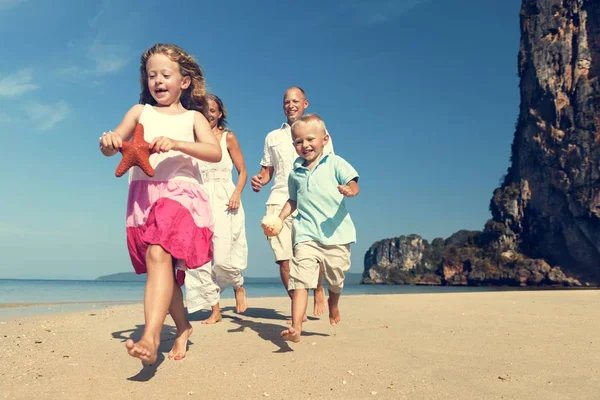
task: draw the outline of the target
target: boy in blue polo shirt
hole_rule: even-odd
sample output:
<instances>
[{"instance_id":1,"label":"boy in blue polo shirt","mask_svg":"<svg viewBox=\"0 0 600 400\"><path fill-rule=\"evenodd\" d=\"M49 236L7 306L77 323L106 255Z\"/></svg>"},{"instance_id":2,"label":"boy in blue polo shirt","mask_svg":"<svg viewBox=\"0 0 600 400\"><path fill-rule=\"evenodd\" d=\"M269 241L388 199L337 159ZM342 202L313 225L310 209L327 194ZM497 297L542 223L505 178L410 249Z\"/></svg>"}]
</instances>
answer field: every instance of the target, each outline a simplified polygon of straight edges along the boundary
<instances>
[{"instance_id":1,"label":"boy in blue polo shirt","mask_svg":"<svg viewBox=\"0 0 600 400\"><path fill-rule=\"evenodd\" d=\"M278 216L282 221L297 209L299 215L293 220L294 236L294 256L290 268L290 276L288 290L293 292L292 299L292 327L280 333L285 340L299 342L302 329L302 321L306 311L308 298L308 289L316 289L319 276L319 263L323 264L329 292L328 302L330 323L334 325L340 322L339 300L343 287L345 274L350 268L350 244L356 241L355 227L345 206L345 197L354 197L359 193L358 174L352 166L338 155L323 153L323 149L329 140L323 120L317 114L307 114L297 119L291 126L293 142L297 153L300 157L295 161L293 169L289 176L289 199ZM262 224L267 236L277 235L282 225L278 223L271 225Z\"/></svg>"}]
</instances>

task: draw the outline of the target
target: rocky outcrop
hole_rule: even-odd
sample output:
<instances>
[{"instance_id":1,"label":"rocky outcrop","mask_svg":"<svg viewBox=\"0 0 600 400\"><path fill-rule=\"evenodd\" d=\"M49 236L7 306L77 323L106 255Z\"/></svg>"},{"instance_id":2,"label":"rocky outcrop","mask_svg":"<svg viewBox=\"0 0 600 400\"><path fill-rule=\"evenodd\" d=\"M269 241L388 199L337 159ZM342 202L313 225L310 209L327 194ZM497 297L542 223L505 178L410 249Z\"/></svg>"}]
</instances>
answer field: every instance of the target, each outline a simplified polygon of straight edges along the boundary
<instances>
[{"instance_id":1,"label":"rocky outcrop","mask_svg":"<svg viewBox=\"0 0 600 400\"><path fill-rule=\"evenodd\" d=\"M578 280L565 275L559 267L550 265L542 259L530 259L517 251L497 246L503 240L496 231L488 230L483 232L475 231L459 231L447 239L434 239L431 244L417 235L402 236L397 238L383 240L376 243L365 253L365 268L362 283L436 285L472 285L476 286L491 285L530 286L582 286Z\"/></svg>"},{"instance_id":2,"label":"rocky outcrop","mask_svg":"<svg viewBox=\"0 0 600 400\"><path fill-rule=\"evenodd\" d=\"M427 248L427 243L414 235L375 243L365 257L364 282L393 282L401 274L401 280L416 283L423 279L425 271L439 277L441 284L465 284L578 285L580 280L597 286L600 282L600 0L523 0L521 11L521 43L518 63L521 103L511 154L511 164L501 186L494 191L490 204L492 219L487 222L482 232L459 232L443 242L439 264L434 268L435 259L423 259L424 254L417 254L420 248Z\"/></svg>"},{"instance_id":3,"label":"rocky outcrop","mask_svg":"<svg viewBox=\"0 0 600 400\"><path fill-rule=\"evenodd\" d=\"M366 252L364 261L365 271L362 282L375 283L416 284L442 284L441 280L436 272L441 261L441 252L443 248L443 239L436 239L431 244L417 235L409 235L377 242Z\"/></svg>"}]
</instances>

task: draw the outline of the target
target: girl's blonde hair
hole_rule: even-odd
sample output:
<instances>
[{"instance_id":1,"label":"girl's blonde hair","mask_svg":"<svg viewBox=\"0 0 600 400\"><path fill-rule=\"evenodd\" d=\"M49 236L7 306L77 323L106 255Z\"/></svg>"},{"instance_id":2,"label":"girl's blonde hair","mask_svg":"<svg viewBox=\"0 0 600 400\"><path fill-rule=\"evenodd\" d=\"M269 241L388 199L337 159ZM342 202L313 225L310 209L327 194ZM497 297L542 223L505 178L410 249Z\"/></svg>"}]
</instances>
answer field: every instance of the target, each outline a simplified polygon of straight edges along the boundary
<instances>
[{"instance_id":1,"label":"girl's blonde hair","mask_svg":"<svg viewBox=\"0 0 600 400\"><path fill-rule=\"evenodd\" d=\"M140 61L140 79L141 91L139 99L139 104L149 104L154 105L158 103L152 96L148 88L148 77L146 67L148 61L151 56L157 54L163 54L179 65L180 72L183 77L189 77L191 81L190 86L182 92L180 101L185 108L189 110L196 110L206 116L207 106L206 88L203 70L194 58L177 45L157 43L146 50L142 55Z\"/></svg>"}]
</instances>

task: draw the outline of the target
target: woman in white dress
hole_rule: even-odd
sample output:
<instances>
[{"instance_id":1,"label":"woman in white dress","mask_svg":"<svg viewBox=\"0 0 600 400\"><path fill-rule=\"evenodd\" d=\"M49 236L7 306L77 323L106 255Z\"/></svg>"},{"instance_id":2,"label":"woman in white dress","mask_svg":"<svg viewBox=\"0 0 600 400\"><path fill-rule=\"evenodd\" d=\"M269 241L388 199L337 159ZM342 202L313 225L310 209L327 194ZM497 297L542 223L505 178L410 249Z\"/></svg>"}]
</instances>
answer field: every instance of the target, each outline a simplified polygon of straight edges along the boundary
<instances>
[{"instance_id":1,"label":"woman in white dress","mask_svg":"<svg viewBox=\"0 0 600 400\"><path fill-rule=\"evenodd\" d=\"M214 224L212 272L213 281L220 289L215 294L214 285L207 285L201 278L197 279L192 270L186 280L186 298L188 313L211 306L212 315L201 323L213 324L222 320L219 302L220 294L230 283L235 293L236 311L242 314L247 308L246 297L242 272L247 266L247 244L245 230L245 216L240 197L247 180L247 173L243 155L236 137L227 127L227 110L218 96L211 93L208 97L208 120L213 132L221 146L223 157L219 163L198 162L205 192L207 193L211 207ZM233 181L232 170L234 165L238 173L237 185Z\"/></svg>"}]
</instances>

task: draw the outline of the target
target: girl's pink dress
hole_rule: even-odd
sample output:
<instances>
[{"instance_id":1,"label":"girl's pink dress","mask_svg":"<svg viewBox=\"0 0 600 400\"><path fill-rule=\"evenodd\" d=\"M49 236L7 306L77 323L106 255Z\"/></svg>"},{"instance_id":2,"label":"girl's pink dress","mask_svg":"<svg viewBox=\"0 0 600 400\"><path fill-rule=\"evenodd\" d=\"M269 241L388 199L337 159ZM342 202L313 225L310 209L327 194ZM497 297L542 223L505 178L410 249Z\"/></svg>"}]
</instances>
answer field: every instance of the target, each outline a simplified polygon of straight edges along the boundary
<instances>
[{"instance_id":1,"label":"girl's pink dress","mask_svg":"<svg viewBox=\"0 0 600 400\"><path fill-rule=\"evenodd\" d=\"M149 177L138 167L133 167L130 173L130 181L126 222L127 240L128 248L134 269L137 274L146 273L146 250L150 244L161 245L175 260L177 282L181 286L185 280L185 268L195 269L203 266L212 259L213 220L208 198L201 185L201 179L196 162L192 157L177 151L168 152L150 155L150 162L155 170L155 177ZM193 126L194 110L176 115L162 114L150 105L145 104L139 121L144 127L144 138L149 143L156 137L163 136L178 140L194 142Z\"/></svg>"}]
</instances>

